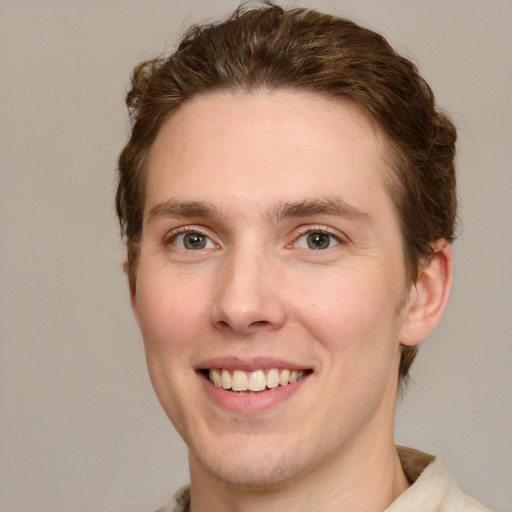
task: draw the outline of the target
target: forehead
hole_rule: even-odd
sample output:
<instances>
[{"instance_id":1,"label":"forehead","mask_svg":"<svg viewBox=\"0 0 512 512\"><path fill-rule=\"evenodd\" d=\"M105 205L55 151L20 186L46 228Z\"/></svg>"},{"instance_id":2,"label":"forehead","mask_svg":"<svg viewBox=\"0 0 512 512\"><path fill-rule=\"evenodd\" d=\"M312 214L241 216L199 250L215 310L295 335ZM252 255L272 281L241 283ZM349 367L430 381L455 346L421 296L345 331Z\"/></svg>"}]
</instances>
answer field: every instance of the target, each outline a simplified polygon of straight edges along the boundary
<instances>
[{"instance_id":1,"label":"forehead","mask_svg":"<svg viewBox=\"0 0 512 512\"><path fill-rule=\"evenodd\" d=\"M373 195L382 195L387 168L383 138L374 123L353 104L337 100L330 100L315 94L292 91L259 91L251 93L216 92L198 96L188 102L164 123L151 150L147 167L146 210L170 197L191 200L209 200L229 205L239 200L244 203L296 201L304 196L320 197L342 195L344 200L352 202L370 202Z\"/></svg>"}]
</instances>

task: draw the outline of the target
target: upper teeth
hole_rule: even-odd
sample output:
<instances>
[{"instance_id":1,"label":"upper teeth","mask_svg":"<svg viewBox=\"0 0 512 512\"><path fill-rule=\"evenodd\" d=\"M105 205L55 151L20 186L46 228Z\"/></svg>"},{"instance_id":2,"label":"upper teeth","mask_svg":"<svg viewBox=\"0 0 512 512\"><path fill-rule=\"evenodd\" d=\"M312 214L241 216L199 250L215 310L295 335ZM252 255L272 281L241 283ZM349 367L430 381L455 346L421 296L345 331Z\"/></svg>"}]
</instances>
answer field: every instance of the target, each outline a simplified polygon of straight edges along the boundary
<instances>
[{"instance_id":1,"label":"upper teeth","mask_svg":"<svg viewBox=\"0 0 512 512\"><path fill-rule=\"evenodd\" d=\"M271 389L280 385L283 386L296 381L306 373L302 371L285 369L279 370L275 368L268 370L266 374L263 370L257 370L249 372L238 370L231 371L224 369L211 369L209 372L209 380L217 387L221 387L227 390L231 389L234 391L261 391L267 388Z\"/></svg>"}]
</instances>

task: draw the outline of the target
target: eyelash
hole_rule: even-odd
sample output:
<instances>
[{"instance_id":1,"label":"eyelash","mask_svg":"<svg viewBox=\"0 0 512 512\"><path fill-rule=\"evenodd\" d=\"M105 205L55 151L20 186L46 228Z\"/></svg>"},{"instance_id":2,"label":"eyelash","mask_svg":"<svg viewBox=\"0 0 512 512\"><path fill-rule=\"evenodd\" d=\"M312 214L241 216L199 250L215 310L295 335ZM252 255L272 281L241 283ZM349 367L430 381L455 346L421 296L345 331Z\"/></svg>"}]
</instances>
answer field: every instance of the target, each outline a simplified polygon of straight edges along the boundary
<instances>
[{"instance_id":1,"label":"eyelash","mask_svg":"<svg viewBox=\"0 0 512 512\"><path fill-rule=\"evenodd\" d=\"M336 245L345 243L347 241L337 232L324 226L309 226L300 230L292 243L286 245L286 248L290 248L295 247L301 238L310 234L324 234L333 239L336 243ZM164 245L172 245L179 236L189 234L196 234L206 238L214 245L218 247L218 244L215 243L209 235L205 234L203 230L193 226L188 226L171 231L164 239ZM329 245L326 249L331 248L331 242ZM308 250L308 249L297 247L300 249ZM315 249L309 248L310 251ZM326 250L324 249L316 249L317 250Z\"/></svg>"},{"instance_id":2,"label":"eyelash","mask_svg":"<svg viewBox=\"0 0 512 512\"><path fill-rule=\"evenodd\" d=\"M297 243L301 238L310 234L323 234L327 235L336 241L336 243L342 245L347 241L342 237L340 233L333 230L327 227L323 226L308 226L301 230L296 237L293 243L286 246L291 247L296 246ZM326 248L331 248L331 244ZM309 250L315 250L310 248Z\"/></svg>"},{"instance_id":3,"label":"eyelash","mask_svg":"<svg viewBox=\"0 0 512 512\"><path fill-rule=\"evenodd\" d=\"M176 240L180 236L188 234L196 234L206 238L210 241L213 245L218 246L212 239L211 237L204 233L204 231L196 227L192 226L187 226L182 228L178 228L172 231L165 237L163 241L165 245L172 245Z\"/></svg>"}]
</instances>

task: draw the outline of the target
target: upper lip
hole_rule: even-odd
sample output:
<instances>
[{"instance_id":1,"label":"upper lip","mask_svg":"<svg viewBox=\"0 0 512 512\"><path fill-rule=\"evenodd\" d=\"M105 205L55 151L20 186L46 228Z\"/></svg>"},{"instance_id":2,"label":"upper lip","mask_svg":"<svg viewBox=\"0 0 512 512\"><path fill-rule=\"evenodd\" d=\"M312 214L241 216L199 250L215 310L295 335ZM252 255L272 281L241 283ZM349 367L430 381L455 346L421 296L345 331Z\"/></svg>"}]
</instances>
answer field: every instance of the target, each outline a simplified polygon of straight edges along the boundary
<instances>
[{"instance_id":1,"label":"upper lip","mask_svg":"<svg viewBox=\"0 0 512 512\"><path fill-rule=\"evenodd\" d=\"M202 361L196 368L198 370L206 370L214 368L246 371L271 369L276 368L295 370L302 370L311 369L311 367L307 365L295 363L287 360L275 358L267 357L237 358L239 357L217 357Z\"/></svg>"}]
</instances>

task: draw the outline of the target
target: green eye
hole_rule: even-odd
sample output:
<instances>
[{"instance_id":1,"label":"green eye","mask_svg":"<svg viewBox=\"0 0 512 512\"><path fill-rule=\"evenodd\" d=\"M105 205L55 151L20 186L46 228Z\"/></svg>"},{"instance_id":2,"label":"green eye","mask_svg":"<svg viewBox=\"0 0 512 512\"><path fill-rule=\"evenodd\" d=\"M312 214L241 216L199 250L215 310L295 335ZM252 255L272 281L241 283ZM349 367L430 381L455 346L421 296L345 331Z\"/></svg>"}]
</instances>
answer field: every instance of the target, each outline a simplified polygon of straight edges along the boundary
<instances>
[{"instance_id":1,"label":"green eye","mask_svg":"<svg viewBox=\"0 0 512 512\"><path fill-rule=\"evenodd\" d=\"M330 248L339 244L341 240L336 236L327 232L321 231L312 231L307 233L306 233L299 237L294 245L299 248L303 249L316 250L324 250Z\"/></svg>"},{"instance_id":2,"label":"green eye","mask_svg":"<svg viewBox=\"0 0 512 512\"><path fill-rule=\"evenodd\" d=\"M214 243L212 242L210 238L200 233L196 232L187 232L176 235L172 240L172 245L182 249L189 250L193 250L210 249L215 247Z\"/></svg>"}]
</instances>

